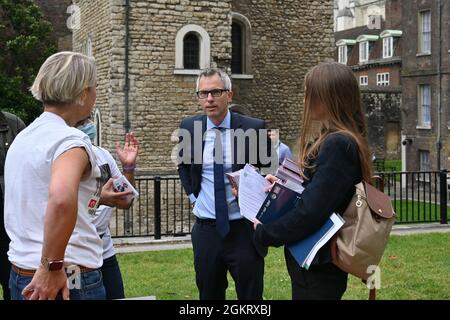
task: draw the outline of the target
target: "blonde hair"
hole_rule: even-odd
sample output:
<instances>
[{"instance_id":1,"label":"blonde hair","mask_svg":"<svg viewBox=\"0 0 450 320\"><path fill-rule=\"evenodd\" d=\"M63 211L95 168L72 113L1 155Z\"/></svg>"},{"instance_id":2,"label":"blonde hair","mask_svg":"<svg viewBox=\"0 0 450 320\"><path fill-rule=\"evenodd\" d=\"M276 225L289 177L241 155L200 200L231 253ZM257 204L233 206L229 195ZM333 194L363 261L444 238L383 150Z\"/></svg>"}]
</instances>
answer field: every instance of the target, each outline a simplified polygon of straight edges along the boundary
<instances>
[{"instance_id":1,"label":"blonde hair","mask_svg":"<svg viewBox=\"0 0 450 320\"><path fill-rule=\"evenodd\" d=\"M304 112L300 139L299 158L300 165L306 168L311 168L311 160L317 157L320 147L328 135L335 133L341 133L346 135L352 139L357 145L361 168L362 178L370 184L372 171L365 118L362 108L359 86L352 70L348 67L336 62L330 63L322 63L312 68L305 76L305 99ZM314 133L312 122L312 108L322 106L327 120L320 123L318 130Z\"/></svg>"},{"instance_id":2,"label":"blonde hair","mask_svg":"<svg viewBox=\"0 0 450 320\"><path fill-rule=\"evenodd\" d=\"M43 64L40 69L30 90L34 97L45 104L66 105L82 105L84 97L83 92L86 88L96 87L96 67L94 58L79 53L66 51L57 53L49 57Z\"/></svg>"}]
</instances>

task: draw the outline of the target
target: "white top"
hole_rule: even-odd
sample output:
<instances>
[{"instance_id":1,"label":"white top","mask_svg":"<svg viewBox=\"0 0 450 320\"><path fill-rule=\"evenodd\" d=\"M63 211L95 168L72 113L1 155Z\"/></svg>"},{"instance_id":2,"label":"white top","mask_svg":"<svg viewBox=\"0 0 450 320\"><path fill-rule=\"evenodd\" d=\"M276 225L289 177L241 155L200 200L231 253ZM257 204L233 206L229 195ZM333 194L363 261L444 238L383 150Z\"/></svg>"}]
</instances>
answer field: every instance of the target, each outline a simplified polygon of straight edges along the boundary
<instances>
[{"instance_id":1,"label":"white top","mask_svg":"<svg viewBox=\"0 0 450 320\"><path fill-rule=\"evenodd\" d=\"M64 259L67 264L74 264L92 268L99 268L102 264L102 242L93 223L93 217L97 204L93 206L93 197L100 195L102 184L100 178L101 173L96 163L91 143L87 135L75 128L69 127L61 117L53 113L45 112L18 135L12 144L8 152L5 165L5 228L11 240L8 253L10 262L18 267L26 269L35 269L39 268L43 242L44 219L48 202L48 191L52 164L61 154L70 149L78 147L84 148L88 155L92 168L91 175L80 183L78 194L78 213L75 227L67 245Z\"/></svg>"},{"instance_id":2,"label":"white top","mask_svg":"<svg viewBox=\"0 0 450 320\"><path fill-rule=\"evenodd\" d=\"M103 242L103 258L104 260L114 255L115 255L115 251L109 227L109 223L112 215L113 207L102 205L97 209L96 216L93 221L93 222L97 229L97 231L101 238ZM122 174L119 169L116 162L109 152L101 147L93 146L93 150L96 157L97 165L100 167L108 166L111 174L111 177L116 179L122 176Z\"/></svg>"}]
</instances>

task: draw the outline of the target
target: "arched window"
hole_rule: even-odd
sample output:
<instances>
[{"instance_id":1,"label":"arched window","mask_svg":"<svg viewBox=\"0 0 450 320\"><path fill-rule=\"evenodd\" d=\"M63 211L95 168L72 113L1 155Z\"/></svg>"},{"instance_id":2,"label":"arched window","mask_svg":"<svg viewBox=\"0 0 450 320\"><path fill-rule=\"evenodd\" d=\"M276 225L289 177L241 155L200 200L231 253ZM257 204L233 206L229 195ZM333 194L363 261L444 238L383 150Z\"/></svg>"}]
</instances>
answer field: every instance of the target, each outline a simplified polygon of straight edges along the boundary
<instances>
[{"instance_id":1,"label":"arched window","mask_svg":"<svg viewBox=\"0 0 450 320\"><path fill-rule=\"evenodd\" d=\"M193 32L188 32L185 36L183 40L183 64L185 69L200 69L200 42L198 36Z\"/></svg>"},{"instance_id":2,"label":"arched window","mask_svg":"<svg viewBox=\"0 0 450 320\"><path fill-rule=\"evenodd\" d=\"M243 74L243 45L242 41L243 41L242 27L240 23L233 21L232 26L232 51L231 70L233 74Z\"/></svg>"},{"instance_id":3,"label":"arched window","mask_svg":"<svg viewBox=\"0 0 450 320\"><path fill-rule=\"evenodd\" d=\"M102 126L101 121L101 117L100 110L97 108L96 107L94 114L94 122L96 127L97 133L95 140L95 145L100 146L101 146L102 138L102 134L101 128Z\"/></svg>"},{"instance_id":4,"label":"arched window","mask_svg":"<svg viewBox=\"0 0 450 320\"><path fill-rule=\"evenodd\" d=\"M232 15L231 37L232 47L232 58L231 62L232 76L234 78L249 79L253 78L252 74L251 61L252 56L251 53L251 26L250 22L246 17L239 13L233 12Z\"/></svg>"},{"instance_id":5,"label":"arched window","mask_svg":"<svg viewBox=\"0 0 450 320\"><path fill-rule=\"evenodd\" d=\"M174 74L198 74L200 70L210 67L210 38L205 29L197 25L190 24L183 27L177 33L175 41L175 67Z\"/></svg>"}]
</instances>

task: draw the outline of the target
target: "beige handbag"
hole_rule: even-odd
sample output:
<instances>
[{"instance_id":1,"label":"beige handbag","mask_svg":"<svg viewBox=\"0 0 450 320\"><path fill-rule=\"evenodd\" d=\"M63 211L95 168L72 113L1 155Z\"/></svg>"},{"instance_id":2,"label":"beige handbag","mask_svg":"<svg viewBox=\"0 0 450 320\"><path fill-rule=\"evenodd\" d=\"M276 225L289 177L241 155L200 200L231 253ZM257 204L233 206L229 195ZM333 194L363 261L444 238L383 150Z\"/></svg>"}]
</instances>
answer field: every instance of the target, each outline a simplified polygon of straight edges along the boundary
<instances>
[{"instance_id":1,"label":"beige handbag","mask_svg":"<svg viewBox=\"0 0 450 320\"><path fill-rule=\"evenodd\" d=\"M395 214L389 197L368 183L363 181L355 186L356 190L354 195L343 215L345 221L344 225L331 242L331 250L333 263L343 270L365 281L371 276L375 268L379 264L388 241L389 236L393 225L395 221ZM375 291L372 291L371 296L375 297Z\"/></svg>"}]
</instances>

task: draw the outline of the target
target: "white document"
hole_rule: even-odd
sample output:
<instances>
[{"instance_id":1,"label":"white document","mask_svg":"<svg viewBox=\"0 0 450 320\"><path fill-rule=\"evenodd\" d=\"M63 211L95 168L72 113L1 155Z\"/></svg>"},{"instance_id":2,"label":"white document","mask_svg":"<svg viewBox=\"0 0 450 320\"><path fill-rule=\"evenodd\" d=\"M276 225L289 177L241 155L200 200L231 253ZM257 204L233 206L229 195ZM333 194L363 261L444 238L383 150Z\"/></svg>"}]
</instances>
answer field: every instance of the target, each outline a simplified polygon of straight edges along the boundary
<instances>
[{"instance_id":1,"label":"white document","mask_svg":"<svg viewBox=\"0 0 450 320\"><path fill-rule=\"evenodd\" d=\"M256 216L264 202L267 196L267 192L264 191L272 184L262 176L250 165L246 164L240 175L239 184L239 202L240 212L242 216L253 222L254 222Z\"/></svg>"}]
</instances>

